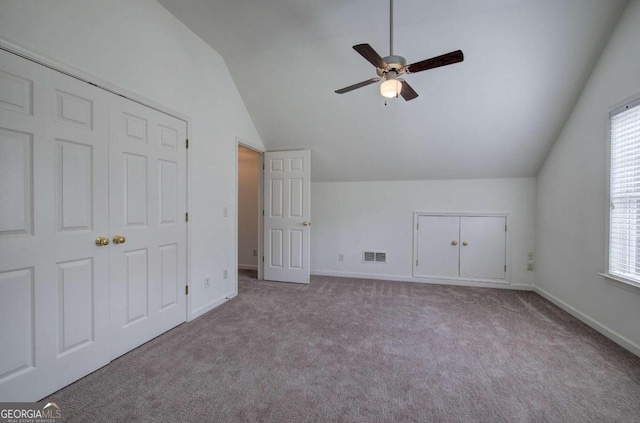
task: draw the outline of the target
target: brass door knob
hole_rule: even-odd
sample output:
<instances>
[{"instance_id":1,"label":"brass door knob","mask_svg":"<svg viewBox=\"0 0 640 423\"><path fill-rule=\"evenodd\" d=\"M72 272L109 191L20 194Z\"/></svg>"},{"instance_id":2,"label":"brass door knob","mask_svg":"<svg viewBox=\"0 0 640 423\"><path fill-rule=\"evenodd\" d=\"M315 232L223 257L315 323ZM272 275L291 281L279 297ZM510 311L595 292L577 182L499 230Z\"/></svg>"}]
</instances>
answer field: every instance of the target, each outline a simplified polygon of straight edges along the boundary
<instances>
[{"instance_id":1,"label":"brass door knob","mask_svg":"<svg viewBox=\"0 0 640 423\"><path fill-rule=\"evenodd\" d=\"M469 243L467 241L463 241L462 245L465 246L467 246Z\"/></svg>"},{"instance_id":2,"label":"brass door knob","mask_svg":"<svg viewBox=\"0 0 640 423\"><path fill-rule=\"evenodd\" d=\"M312 224L310 222L306 221L305 221L302 223L304 227L309 226Z\"/></svg>"},{"instance_id":3,"label":"brass door knob","mask_svg":"<svg viewBox=\"0 0 640 423\"><path fill-rule=\"evenodd\" d=\"M103 237L100 237L96 238L95 244L100 247L109 245L110 242L108 238Z\"/></svg>"},{"instance_id":4,"label":"brass door knob","mask_svg":"<svg viewBox=\"0 0 640 423\"><path fill-rule=\"evenodd\" d=\"M116 244L123 244L126 242L126 238L124 236L116 235L113 238L113 243Z\"/></svg>"},{"instance_id":5,"label":"brass door knob","mask_svg":"<svg viewBox=\"0 0 640 423\"><path fill-rule=\"evenodd\" d=\"M455 246L459 243L455 240L453 240L451 243L451 245Z\"/></svg>"}]
</instances>

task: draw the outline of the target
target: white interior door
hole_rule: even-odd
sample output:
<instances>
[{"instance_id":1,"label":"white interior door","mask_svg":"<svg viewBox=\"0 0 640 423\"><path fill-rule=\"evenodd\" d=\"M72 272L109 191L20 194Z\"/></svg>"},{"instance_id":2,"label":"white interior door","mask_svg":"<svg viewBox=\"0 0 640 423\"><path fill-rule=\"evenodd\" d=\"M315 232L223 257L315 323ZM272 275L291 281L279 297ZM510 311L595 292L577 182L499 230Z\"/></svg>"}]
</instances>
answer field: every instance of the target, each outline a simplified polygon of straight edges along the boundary
<instances>
[{"instance_id":1,"label":"white interior door","mask_svg":"<svg viewBox=\"0 0 640 423\"><path fill-rule=\"evenodd\" d=\"M481 217L460 217L460 276L476 278L505 280L506 274L506 216L483 216Z\"/></svg>"},{"instance_id":2,"label":"white interior door","mask_svg":"<svg viewBox=\"0 0 640 423\"><path fill-rule=\"evenodd\" d=\"M460 218L457 216L427 216L423 215L418 217L417 222L417 259L415 264L415 275L436 276L458 276L459 268L459 242Z\"/></svg>"},{"instance_id":3,"label":"white interior door","mask_svg":"<svg viewBox=\"0 0 640 423\"><path fill-rule=\"evenodd\" d=\"M112 236L123 236L127 241L112 246L110 251L111 289L111 338L113 357L119 356L186 320L186 298L185 294L186 274L186 123L180 120L125 99L114 97L110 109L110 223Z\"/></svg>"},{"instance_id":4,"label":"white interior door","mask_svg":"<svg viewBox=\"0 0 640 423\"><path fill-rule=\"evenodd\" d=\"M36 401L109 362L109 248L95 245L96 237L108 237L108 118L106 92L6 52L0 49L0 401Z\"/></svg>"},{"instance_id":5,"label":"white interior door","mask_svg":"<svg viewBox=\"0 0 640 423\"><path fill-rule=\"evenodd\" d=\"M310 283L310 150L270 152L265 153L264 201L264 280L300 283Z\"/></svg>"}]
</instances>

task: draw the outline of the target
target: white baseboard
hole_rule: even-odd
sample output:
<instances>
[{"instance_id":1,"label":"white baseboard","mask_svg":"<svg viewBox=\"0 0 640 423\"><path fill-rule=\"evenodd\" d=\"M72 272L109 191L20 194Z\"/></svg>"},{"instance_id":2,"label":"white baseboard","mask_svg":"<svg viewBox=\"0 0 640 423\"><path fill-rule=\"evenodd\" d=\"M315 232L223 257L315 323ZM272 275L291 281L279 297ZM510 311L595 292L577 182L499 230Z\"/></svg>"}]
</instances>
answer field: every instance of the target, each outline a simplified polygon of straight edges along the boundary
<instances>
[{"instance_id":1,"label":"white baseboard","mask_svg":"<svg viewBox=\"0 0 640 423\"><path fill-rule=\"evenodd\" d=\"M405 282L428 284L460 286L490 288L517 290L530 291L534 290L534 285L498 283L479 282L456 280L425 279L408 276L385 275L347 272L340 272L324 270L312 270L311 275L350 278L382 280Z\"/></svg>"},{"instance_id":2,"label":"white baseboard","mask_svg":"<svg viewBox=\"0 0 640 423\"><path fill-rule=\"evenodd\" d=\"M634 354L640 357L640 345L637 344L607 327L563 301L539 287L535 287L534 291L549 301L600 333Z\"/></svg>"},{"instance_id":3,"label":"white baseboard","mask_svg":"<svg viewBox=\"0 0 640 423\"><path fill-rule=\"evenodd\" d=\"M190 314L192 315L187 319L187 322L190 322L199 317L214 309L224 303L232 299L237 296L237 291L233 291L227 294L220 298L206 305L199 308Z\"/></svg>"},{"instance_id":4,"label":"white baseboard","mask_svg":"<svg viewBox=\"0 0 640 423\"><path fill-rule=\"evenodd\" d=\"M243 264L238 264L238 269L241 270L257 270L258 268L258 266L257 265Z\"/></svg>"}]
</instances>

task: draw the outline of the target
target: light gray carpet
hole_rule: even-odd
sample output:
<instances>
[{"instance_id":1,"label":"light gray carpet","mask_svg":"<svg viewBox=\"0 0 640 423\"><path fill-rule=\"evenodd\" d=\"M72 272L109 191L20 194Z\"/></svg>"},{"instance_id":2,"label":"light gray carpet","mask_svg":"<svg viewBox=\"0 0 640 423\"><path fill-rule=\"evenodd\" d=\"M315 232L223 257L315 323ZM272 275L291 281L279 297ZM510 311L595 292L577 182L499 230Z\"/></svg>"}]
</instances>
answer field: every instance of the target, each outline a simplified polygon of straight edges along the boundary
<instances>
[{"instance_id":1,"label":"light gray carpet","mask_svg":"<svg viewBox=\"0 0 640 423\"><path fill-rule=\"evenodd\" d=\"M183 325L146 344L47 399L58 403L69 421L176 422L436 422L476 421L491 422L640 422L640 359L597 333L537 295L526 292L351 279L313 277L309 286L256 281L249 272L241 273L239 297L191 323Z\"/></svg>"}]
</instances>

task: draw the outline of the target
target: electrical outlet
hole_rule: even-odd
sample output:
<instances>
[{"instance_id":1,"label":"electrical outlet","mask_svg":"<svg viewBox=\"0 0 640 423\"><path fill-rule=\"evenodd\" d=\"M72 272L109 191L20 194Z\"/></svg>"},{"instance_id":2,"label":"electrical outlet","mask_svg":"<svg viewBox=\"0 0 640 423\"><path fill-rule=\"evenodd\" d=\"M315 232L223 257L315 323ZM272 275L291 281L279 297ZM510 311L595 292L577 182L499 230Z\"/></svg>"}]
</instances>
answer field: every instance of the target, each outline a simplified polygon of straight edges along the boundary
<instances>
[{"instance_id":1,"label":"electrical outlet","mask_svg":"<svg viewBox=\"0 0 640 423\"><path fill-rule=\"evenodd\" d=\"M253 256L256 257L257 257L258 250L255 250L254 248L253 252Z\"/></svg>"},{"instance_id":2,"label":"electrical outlet","mask_svg":"<svg viewBox=\"0 0 640 423\"><path fill-rule=\"evenodd\" d=\"M534 259L534 253L532 252L528 252L527 255L527 260L529 261L533 261Z\"/></svg>"},{"instance_id":3,"label":"electrical outlet","mask_svg":"<svg viewBox=\"0 0 640 423\"><path fill-rule=\"evenodd\" d=\"M343 262L344 260L344 256L343 254L339 254L339 258L338 258L340 262Z\"/></svg>"},{"instance_id":4,"label":"electrical outlet","mask_svg":"<svg viewBox=\"0 0 640 423\"><path fill-rule=\"evenodd\" d=\"M210 278L209 276L205 276L204 281L204 286L205 288L209 288L210 286Z\"/></svg>"},{"instance_id":5,"label":"electrical outlet","mask_svg":"<svg viewBox=\"0 0 640 423\"><path fill-rule=\"evenodd\" d=\"M534 269L534 265L531 261L530 263L527 263L527 271L533 271Z\"/></svg>"},{"instance_id":6,"label":"electrical outlet","mask_svg":"<svg viewBox=\"0 0 640 423\"><path fill-rule=\"evenodd\" d=\"M227 279L228 277L228 270L225 269L223 272L223 279Z\"/></svg>"},{"instance_id":7,"label":"electrical outlet","mask_svg":"<svg viewBox=\"0 0 640 423\"><path fill-rule=\"evenodd\" d=\"M228 217L228 209L229 208L225 207L223 209L223 217L226 217L224 218Z\"/></svg>"}]
</instances>

